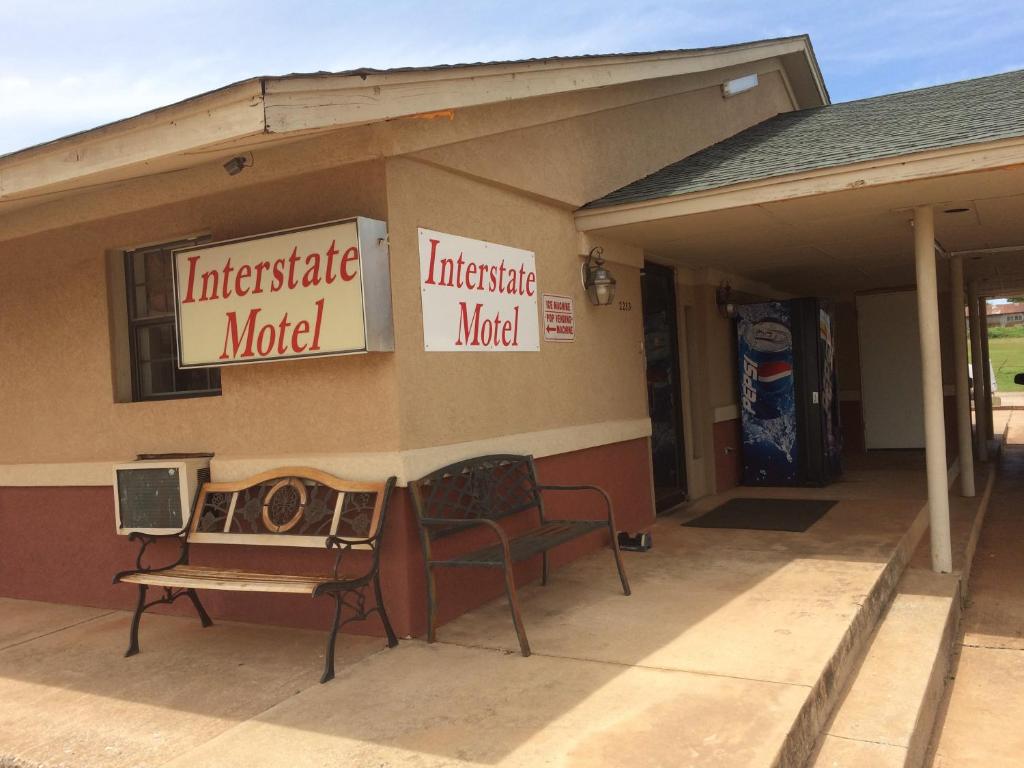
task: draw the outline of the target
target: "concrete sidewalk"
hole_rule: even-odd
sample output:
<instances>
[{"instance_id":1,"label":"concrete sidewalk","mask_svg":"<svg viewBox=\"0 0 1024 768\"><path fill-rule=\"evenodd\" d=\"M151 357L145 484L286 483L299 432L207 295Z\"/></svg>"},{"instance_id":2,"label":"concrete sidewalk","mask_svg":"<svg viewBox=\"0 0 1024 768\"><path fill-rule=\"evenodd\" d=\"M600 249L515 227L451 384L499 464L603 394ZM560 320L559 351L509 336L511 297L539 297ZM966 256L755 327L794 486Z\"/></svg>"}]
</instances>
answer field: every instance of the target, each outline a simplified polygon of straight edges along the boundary
<instances>
[{"instance_id":1,"label":"concrete sidewalk","mask_svg":"<svg viewBox=\"0 0 1024 768\"><path fill-rule=\"evenodd\" d=\"M1024 652L1024 559L1021 555L1024 533L1024 410L1016 410L1009 417L1007 443L1002 454L998 476L972 569L970 596L963 621L963 635L957 651L953 682L933 742L933 768L1016 768L1024 763Z\"/></svg>"},{"instance_id":2,"label":"concrete sidewalk","mask_svg":"<svg viewBox=\"0 0 1024 768\"><path fill-rule=\"evenodd\" d=\"M500 599L441 628L437 645L407 639L390 651L377 639L345 635L339 640L338 679L324 686L316 684L325 633L226 623L203 630L195 620L154 615L143 622L141 655L122 659L130 617L126 613L0 600L0 753L33 764L126 768L130 766L526 766L798 766L806 759L846 675L923 530L924 478L918 462L887 461L888 469L867 465L851 470L844 482L826 489L737 490L735 494L831 497L840 502L805 534L680 527L680 521L722 501L716 497L657 523L652 552L626 555L634 596L622 596L608 551L595 553L555 572L550 586L528 585L522 589L524 619L536 654L526 660L518 655L506 604Z\"/></svg>"}]
</instances>

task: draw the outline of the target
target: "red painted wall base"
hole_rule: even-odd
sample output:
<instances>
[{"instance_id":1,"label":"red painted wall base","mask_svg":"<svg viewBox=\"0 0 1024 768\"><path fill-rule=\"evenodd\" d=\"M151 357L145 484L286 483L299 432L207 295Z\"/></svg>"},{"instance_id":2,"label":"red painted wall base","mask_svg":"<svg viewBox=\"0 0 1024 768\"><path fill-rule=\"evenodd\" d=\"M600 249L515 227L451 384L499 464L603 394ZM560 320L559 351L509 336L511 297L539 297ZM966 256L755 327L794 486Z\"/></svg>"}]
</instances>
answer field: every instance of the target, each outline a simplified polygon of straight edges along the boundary
<instances>
[{"instance_id":1,"label":"red painted wall base","mask_svg":"<svg viewBox=\"0 0 1024 768\"><path fill-rule=\"evenodd\" d=\"M133 568L138 545L114 533L113 493L110 487L1 487L0 500L0 596L130 610L137 594L135 586L110 583L115 572ZM613 499L619 528L631 531L646 530L653 521L648 440L639 439L536 460L541 483L601 485ZM408 490L396 489L389 511L382 554L382 587L391 621L400 636L421 634L426 630L425 581L421 547ZM334 602L291 595L205 591L200 596L212 618L321 629L329 626ZM332 554L302 548L201 544L191 547L193 564L312 574L329 572L334 563ZM504 593L499 569L478 569L468 579L464 568L437 572L439 621L446 622ZM544 500L551 517L603 516L603 504L597 494L560 494ZM552 551L551 562L554 569L605 544L608 536L596 533ZM517 584L540 578L540 557L516 567ZM347 625L346 630L362 634L384 634L376 617L366 622ZM174 559L178 547L172 543L152 550L153 562ZM191 606L180 600L176 605L152 610L190 616ZM348 566L354 573L365 567L365 553L355 553ZM520 529L531 522L525 518L510 521L510 530ZM443 547L453 547L466 542L454 536L444 540ZM614 565L609 553L608 568L614 575Z\"/></svg>"}]
</instances>

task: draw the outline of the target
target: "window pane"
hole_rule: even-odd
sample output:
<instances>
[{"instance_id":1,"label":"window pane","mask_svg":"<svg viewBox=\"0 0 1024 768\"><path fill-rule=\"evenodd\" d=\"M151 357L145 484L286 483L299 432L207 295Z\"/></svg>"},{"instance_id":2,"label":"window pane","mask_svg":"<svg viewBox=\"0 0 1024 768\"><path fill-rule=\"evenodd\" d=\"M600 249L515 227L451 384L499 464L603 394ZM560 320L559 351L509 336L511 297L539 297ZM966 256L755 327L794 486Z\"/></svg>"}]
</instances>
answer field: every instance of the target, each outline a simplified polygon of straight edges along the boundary
<instances>
[{"instance_id":1,"label":"window pane","mask_svg":"<svg viewBox=\"0 0 1024 768\"><path fill-rule=\"evenodd\" d=\"M178 391L201 391L215 389L219 388L219 370L215 369L179 369L176 369L175 377L176 385ZM217 385L211 385L210 377L211 370L216 371L218 381Z\"/></svg>"},{"instance_id":2,"label":"window pane","mask_svg":"<svg viewBox=\"0 0 1024 768\"><path fill-rule=\"evenodd\" d=\"M157 360L173 360L176 356L176 349L173 322L137 327L136 332L137 341L136 346L137 357L139 362L145 362Z\"/></svg>"},{"instance_id":3,"label":"window pane","mask_svg":"<svg viewBox=\"0 0 1024 768\"><path fill-rule=\"evenodd\" d=\"M146 254L146 287L149 311L149 315L157 315L173 313L172 261L170 252L161 250Z\"/></svg>"},{"instance_id":4,"label":"window pane","mask_svg":"<svg viewBox=\"0 0 1024 768\"><path fill-rule=\"evenodd\" d=\"M132 256L132 263L134 282L135 319L168 315L173 313L172 259L170 250L159 249L135 252Z\"/></svg>"},{"instance_id":5,"label":"window pane","mask_svg":"<svg viewBox=\"0 0 1024 768\"><path fill-rule=\"evenodd\" d=\"M192 243L181 242L129 253L128 288L132 299L129 320L133 342L133 359L136 387L135 397L141 399L158 398L190 393L220 393L220 369L196 369L182 370L177 367L176 335L173 314L173 266L172 249Z\"/></svg>"},{"instance_id":6,"label":"window pane","mask_svg":"<svg viewBox=\"0 0 1024 768\"><path fill-rule=\"evenodd\" d=\"M173 360L139 362L139 378L140 394L144 397L151 397L157 395L173 394L175 390L174 385L174 372L175 366Z\"/></svg>"}]
</instances>

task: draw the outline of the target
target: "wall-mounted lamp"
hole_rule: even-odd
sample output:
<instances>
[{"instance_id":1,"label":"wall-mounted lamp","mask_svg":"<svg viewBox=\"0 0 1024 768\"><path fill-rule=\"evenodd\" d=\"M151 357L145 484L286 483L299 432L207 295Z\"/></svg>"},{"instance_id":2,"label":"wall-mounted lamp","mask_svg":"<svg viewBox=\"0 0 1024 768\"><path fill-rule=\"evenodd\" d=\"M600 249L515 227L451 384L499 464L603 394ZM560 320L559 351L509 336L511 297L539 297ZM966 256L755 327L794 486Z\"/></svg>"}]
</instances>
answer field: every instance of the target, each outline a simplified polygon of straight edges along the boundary
<instances>
[{"instance_id":1,"label":"wall-mounted lamp","mask_svg":"<svg viewBox=\"0 0 1024 768\"><path fill-rule=\"evenodd\" d=\"M223 168L229 175L233 176L239 174L244 168L252 165L253 161L251 155L247 156L235 156L223 164Z\"/></svg>"},{"instance_id":2,"label":"wall-mounted lamp","mask_svg":"<svg viewBox=\"0 0 1024 768\"><path fill-rule=\"evenodd\" d=\"M611 303L615 295L616 280L609 270L604 266L603 250L599 245L591 249L581 267L581 274L582 282L591 303L596 306L607 305Z\"/></svg>"},{"instance_id":3,"label":"wall-mounted lamp","mask_svg":"<svg viewBox=\"0 0 1024 768\"><path fill-rule=\"evenodd\" d=\"M719 312L724 319L733 319L736 315L736 305L733 300L731 285L726 280L720 283L715 292L716 302Z\"/></svg>"}]
</instances>

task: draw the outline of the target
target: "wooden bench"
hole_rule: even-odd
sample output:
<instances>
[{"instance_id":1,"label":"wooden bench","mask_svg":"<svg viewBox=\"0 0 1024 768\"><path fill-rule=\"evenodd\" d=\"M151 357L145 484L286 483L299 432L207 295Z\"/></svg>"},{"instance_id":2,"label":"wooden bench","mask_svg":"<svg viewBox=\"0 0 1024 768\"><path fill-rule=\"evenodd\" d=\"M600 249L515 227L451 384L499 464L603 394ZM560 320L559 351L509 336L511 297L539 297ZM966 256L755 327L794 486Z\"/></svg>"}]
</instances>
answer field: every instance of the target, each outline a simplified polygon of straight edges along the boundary
<instances>
[{"instance_id":1,"label":"wooden bench","mask_svg":"<svg viewBox=\"0 0 1024 768\"><path fill-rule=\"evenodd\" d=\"M589 485L558 486L538 484L533 457L518 455L490 455L471 459L446 466L410 484L424 555L427 583L428 643L436 638L436 590L434 571L437 567L486 567L503 569L506 592L522 655L530 656L530 649L519 607L512 565L539 555L542 559L542 585L548 582L548 551L559 545L598 530L607 530L623 591L628 597L630 589L618 546L612 501L600 487ZM549 519L545 512L542 492L594 492L602 498L607 514L599 519L561 520ZM443 558L435 558L432 544L438 539L471 528L486 528L493 534L497 543ZM537 510L536 523L526 532L511 537L498 522L501 518Z\"/></svg>"},{"instance_id":2,"label":"wooden bench","mask_svg":"<svg viewBox=\"0 0 1024 768\"><path fill-rule=\"evenodd\" d=\"M383 623L390 648L398 644L385 610L379 578L380 547L388 503L396 480L392 477L382 484L348 482L311 468L281 468L234 483L205 483L198 492L191 518L183 530L171 534L131 533L129 538L142 542L135 568L115 574L113 582L138 584L139 590L126 657L139 653L139 623L144 610L158 604L168 604L185 595L190 599L204 627L212 624L195 590L199 589L302 594L314 597L330 596L335 602L334 618L327 643L321 684L333 678L335 638L340 627L352 621L363 620L376 611ZM337 550L332 572L310 575L227 569L195 565L189 563L190 546L203 543L287 546ZM160 540L175 540L179 546L177 560L159 568L143 565L147 547ZM344 555L353 550L370 550L370 568L356 577L341 576L339 569ZM147 602L148 587L163 588L163 596ZM368 609L366 590L372 586L375 602ZM353 615L341 621L342 607L349 609Z\"/></svg>"}]
</instances>

